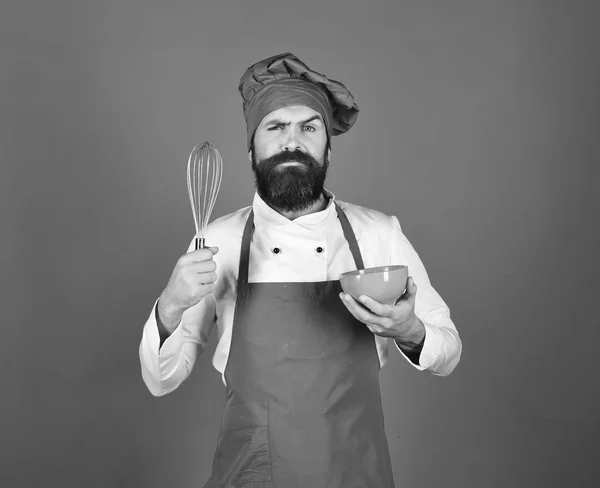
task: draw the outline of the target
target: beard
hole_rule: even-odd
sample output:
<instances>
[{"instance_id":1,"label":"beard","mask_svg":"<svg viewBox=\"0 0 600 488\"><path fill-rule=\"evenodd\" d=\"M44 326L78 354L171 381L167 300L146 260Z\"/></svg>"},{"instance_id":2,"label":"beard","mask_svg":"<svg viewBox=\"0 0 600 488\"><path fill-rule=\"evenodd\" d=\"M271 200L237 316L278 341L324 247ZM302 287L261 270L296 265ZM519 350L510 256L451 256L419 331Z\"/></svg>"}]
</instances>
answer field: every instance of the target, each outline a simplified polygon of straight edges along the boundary
<instances>
[{"instance_id":1,"label":"beard","mask_svg":"<svg viewBox=\"0 0 600 488\"><path fill-rule=\"evenodd\" d=\"M318 200L323 192L329 163L326 150L323 157L322 165L309 154L296 150L292 152L288 151L282 152L257 162L254 149L252 155L252 167L255 176L257 191L261 198L272 207L278 210L288 212L297 212L307 209ZM281 166L279 164L294 161L301 165Z\"/></svg>"}]
</instances>

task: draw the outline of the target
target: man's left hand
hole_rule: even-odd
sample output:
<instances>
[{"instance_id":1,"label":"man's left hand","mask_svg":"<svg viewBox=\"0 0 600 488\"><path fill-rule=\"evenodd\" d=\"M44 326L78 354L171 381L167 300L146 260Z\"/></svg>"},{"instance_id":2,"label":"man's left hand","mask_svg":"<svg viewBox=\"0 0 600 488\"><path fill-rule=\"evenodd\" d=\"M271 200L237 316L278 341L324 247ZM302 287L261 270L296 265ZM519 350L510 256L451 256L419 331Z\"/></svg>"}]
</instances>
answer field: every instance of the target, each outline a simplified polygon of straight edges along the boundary
<instances>
[{"instance_id":1,"label":"man's left hand","mask_svg":"<svg viewBox=\"0 0 600 488\"><path fill-rule=\"evenodd\" d=\"M359 296L359 302L348 294L340 293L340 297L345 306L355 318L366 325L376 335L392 338L399 342L417 344L421 343L425 334L425 329L421 321L416 316L414 311L417 286L410 276L407 281L406 291L397 301L394 305L382 304L365 295Z\"/></svg>"}]
</instances>

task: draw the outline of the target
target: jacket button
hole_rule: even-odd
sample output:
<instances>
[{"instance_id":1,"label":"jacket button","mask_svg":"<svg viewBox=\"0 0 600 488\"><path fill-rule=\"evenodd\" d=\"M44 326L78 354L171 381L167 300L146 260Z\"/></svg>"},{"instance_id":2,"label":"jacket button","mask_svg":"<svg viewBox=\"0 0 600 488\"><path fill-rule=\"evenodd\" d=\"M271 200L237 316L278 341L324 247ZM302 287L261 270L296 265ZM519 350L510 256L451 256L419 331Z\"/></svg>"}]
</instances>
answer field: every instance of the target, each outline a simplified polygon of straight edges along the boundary
<instances>
[{"instance_id":1,"label":"jacket button","mask_svg":"<svg viewBox=\"0 0 600 488\"><path fill-rule=\"evenodd\" d=\"M274 247L272 252L275 254L279 254L281 252L280 248L276 247Z\"/></svg>"},{"instance_id":2,"label":"jacket button","mask_svg":"<svg viewBox=\"0 0 600 488\"><path fill-rule=\"evenodd\" d=\"M318 253L322 253L323 252L323 248L320 246L316 248L316 252Z\"/></svg>"}]
</instances>

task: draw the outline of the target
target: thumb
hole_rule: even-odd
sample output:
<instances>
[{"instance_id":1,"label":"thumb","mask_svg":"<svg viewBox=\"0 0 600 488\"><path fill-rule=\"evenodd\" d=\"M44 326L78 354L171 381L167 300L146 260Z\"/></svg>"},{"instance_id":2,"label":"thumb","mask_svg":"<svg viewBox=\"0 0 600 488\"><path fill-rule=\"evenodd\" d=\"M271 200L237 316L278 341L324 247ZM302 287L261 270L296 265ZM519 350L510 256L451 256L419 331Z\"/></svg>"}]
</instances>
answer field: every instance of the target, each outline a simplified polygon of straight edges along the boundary
<instances>
[{"instance_id":1,"label":"thumb","mask_svg":"<svg viewBox=\"0 0 600 488\"><path fill-rule=\"evenodd\" d=\"M416 294L417 290L417 286L412 277L412 276L408 278L407 287L407 291L410 296L410 297L414 297Z\"/></svg>"},{"instance_id":2,"label":"thumb","mask_svg":"<svg viewBox=\"0 0 600 488\"><path fill-rule=\"evenodd\" d=\"M219 252L219 248L217 247L208 247L208 248L213 254L214 255L218 253Z\"/></svg>"}]
</instances>

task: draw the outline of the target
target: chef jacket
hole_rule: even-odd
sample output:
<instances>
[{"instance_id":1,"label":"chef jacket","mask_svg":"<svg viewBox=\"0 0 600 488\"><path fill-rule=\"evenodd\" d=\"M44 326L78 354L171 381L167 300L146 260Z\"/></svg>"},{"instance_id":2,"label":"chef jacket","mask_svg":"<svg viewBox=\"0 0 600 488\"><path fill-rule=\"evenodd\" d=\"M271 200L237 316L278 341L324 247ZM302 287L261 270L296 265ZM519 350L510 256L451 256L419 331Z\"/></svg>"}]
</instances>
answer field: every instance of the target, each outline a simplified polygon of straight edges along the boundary
<instances>
[{"instance_id":1,"label":"chef jacket","mask_svg":"<svg viewBox=\"0 0 600 488\"><path fill-rule=\"evenodd\" d=\"M250 252L249 282L309 282L337 280L342 272L357 269L334 208L335 195L325 189L329 202L324 210L290 220L269 207L256 192L252 205L215 220L206 229L207 245L220 247L215 257L217 278L215 291L185 311L177 327L161 346L156 319L157 300L144 326L139 349L142 377L150 392L157 397L175 390L189 375L199 354L203 352L213 327L217 326L218 342L211 362L226 384L224 373L230 347L234 312L241 239L250 210L254 210L255 230ZM377 211L337 200L346 215L356 236L365 267L405 264L418 287L415 302L415 315L424 323L425 339L418 363L413 363L391 339L375 335L380 368L387 362L389 340L414 368L445 377L452 372L460 360L462 344L447 305L432 286L425 268L417 253L404 234L397 218ZM195 248L193 238L187 252Z\"/></svg>"}]
</instances>

